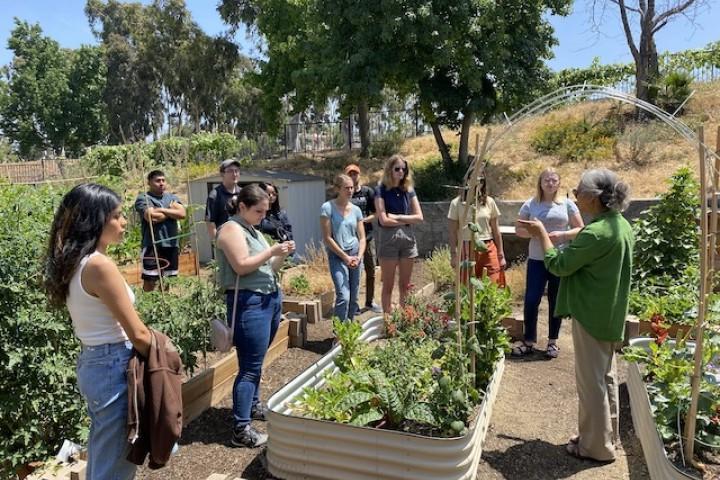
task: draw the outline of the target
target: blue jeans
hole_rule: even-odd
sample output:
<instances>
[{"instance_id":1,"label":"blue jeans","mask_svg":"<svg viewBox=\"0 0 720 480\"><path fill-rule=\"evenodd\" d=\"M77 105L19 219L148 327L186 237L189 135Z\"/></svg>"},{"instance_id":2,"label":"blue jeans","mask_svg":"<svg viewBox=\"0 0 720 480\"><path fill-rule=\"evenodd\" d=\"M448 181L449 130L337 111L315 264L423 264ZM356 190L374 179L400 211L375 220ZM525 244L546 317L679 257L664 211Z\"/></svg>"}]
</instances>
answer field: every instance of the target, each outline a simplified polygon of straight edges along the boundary
<instances>
[{"instance_id":1,"label":"blue jeans","mask_svg":"<svg viewBox=\"0 0 720 480\"><path fill-rule=\"evenodd\" d=\"M126 460L129 449L127 437L127 410L128 406L126 369L132 352L132 346L129 341L95 346L84 346L77 361L77 373L79 389L86 402L91 422L88 444L88 460L86 474L88 480L104 479L113 480L131 479L135 477L136 465Z\"/></svg>"},{"instance_id":2,"label":"blue jeans","mask_svg":"<svg viewBox=\"0 0 720 480\"><path fill-rule=\"evenodd\" d=\"M548 272L542 260L528 259L526 281L526 289L524 303L524 323L525 327L524 338L526 342L537 342L537 329L538 309L547 284L549 310L549 334L548 338L554 340L558 338L561 326L562 318L554 316L556 302L559 286L560 278Z\"/></svg>"},{"instance_id":3,"label":"blue jeans","mask_svg":"<svg viewBox=\"0 0 720 480\"><path fill-rule=\"evenodd\" d=\"M262 373L262 365L268 349L276 333L280 321L282 302L282 296L279 291L269 294L263 294L246 290L238 290L237 310L234 329L234 343L238 360L239 372L234 381L233 396L233 414L235 426L240 427L250 424L252 407L259 401L259 385ZM229 319L232 314L234 295L233 291L228 291L226 295L227 315Z\"/></svg>"},{"instance_id":4,"label":"blue jeans","mask_svg":"<svg viewBox=\"0 0 720 480\"><path fill-rule=\"evenodd\" d=\"M335 297L334 316L338 318L343 322L349 319L352 320L359 309L358 301L361 269L363 269L362 262L355 268L349 268L336 253L328 251L329 267L336 294ZM358 249L345 252L352 256L357 255Z\"/></svg>"}]
</instances>

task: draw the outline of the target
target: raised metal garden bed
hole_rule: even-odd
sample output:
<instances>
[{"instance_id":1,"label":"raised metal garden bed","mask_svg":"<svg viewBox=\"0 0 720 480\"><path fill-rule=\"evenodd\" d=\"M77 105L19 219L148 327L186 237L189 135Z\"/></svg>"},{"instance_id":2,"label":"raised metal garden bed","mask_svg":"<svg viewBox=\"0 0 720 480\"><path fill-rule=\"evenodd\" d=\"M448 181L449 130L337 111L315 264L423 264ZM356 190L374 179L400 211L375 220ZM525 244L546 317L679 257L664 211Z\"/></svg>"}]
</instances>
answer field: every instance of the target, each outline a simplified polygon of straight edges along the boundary
<instances>
[{"instance_id":1,"label":"raised metal garden bed","mask_svg":"<svg viewBox=\"0 0 720 480\"><path fill-rule=\"evenodd\" d=\"M475 479L492 409L504 368L504 358L498 361L476 419L465 436L453 438L435 438L396 431L356 426L295 416L286 405L301 396L304 387L322 387L324 373L335 369L333 360L340 351L339 345L269 398L267 465L271 474L285 480L307 479L357 480L364 479L411 479L416 480ZM376 317L363 324L362 340L369 342L382 337L384 333L383 317Z\"/></svg>"},{"instance_id":2,"label":"raised metal garden bed","mask_svg":"<svg viewBox=\"0 0 720 480\"><path fill-rule=\"evenodd\" d=\"M649 473L652 480L676 480L695 479L700 480L700 477L694 476L681 471L668 459L664 445L657 428L651 409L651 404L639 365L635 362L628 362L627 381L634 429L641 443ZM645 347L655 340L641 337L630 340L630 345Z\"/></svg>"}]
</instances>

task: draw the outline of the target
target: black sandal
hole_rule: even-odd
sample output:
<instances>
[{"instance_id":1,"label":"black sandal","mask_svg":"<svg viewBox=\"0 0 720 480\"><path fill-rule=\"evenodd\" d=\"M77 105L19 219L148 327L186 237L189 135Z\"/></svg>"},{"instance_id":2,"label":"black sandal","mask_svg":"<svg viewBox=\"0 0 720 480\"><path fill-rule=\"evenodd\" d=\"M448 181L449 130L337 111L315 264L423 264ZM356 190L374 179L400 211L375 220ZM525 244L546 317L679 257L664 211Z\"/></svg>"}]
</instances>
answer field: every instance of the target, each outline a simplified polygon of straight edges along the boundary
<instances>
[{"instance_id":1,"label":"black sandal","mask_svg":"<svg viewBox=\"0 0 720 480\"><path fill-rule=\"evenodd\" d=\"M511 352L511 356L520 357L533 354L535 350L532 344L529 345L521 341L520 343L512 347Z\"/></svg>"}]
</instances>

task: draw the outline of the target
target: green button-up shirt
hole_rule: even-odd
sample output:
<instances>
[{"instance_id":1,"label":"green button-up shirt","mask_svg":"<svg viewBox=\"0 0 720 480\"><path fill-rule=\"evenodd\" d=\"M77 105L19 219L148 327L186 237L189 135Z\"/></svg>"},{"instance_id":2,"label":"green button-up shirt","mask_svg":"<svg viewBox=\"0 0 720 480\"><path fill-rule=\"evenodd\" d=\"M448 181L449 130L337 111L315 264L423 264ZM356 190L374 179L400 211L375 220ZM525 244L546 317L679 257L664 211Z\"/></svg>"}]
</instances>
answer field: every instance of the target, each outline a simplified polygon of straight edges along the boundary
<instances>
[{"instance_id":1,"label":"green button-up shirt","mask_svg":"<svg viewBox=\"0 0 720 480\"><path fill-rule=\"evenodd\" d=\"M561 279L554 315L563 317L572 316L595 338L601 341L616 342L622 340L625 320L627 314L631 275L634 238L630 225L620 213L610 210L594 218L564 250L551 249L546 252L544 261L547 269Z\"/></svg>"}]
</instances>

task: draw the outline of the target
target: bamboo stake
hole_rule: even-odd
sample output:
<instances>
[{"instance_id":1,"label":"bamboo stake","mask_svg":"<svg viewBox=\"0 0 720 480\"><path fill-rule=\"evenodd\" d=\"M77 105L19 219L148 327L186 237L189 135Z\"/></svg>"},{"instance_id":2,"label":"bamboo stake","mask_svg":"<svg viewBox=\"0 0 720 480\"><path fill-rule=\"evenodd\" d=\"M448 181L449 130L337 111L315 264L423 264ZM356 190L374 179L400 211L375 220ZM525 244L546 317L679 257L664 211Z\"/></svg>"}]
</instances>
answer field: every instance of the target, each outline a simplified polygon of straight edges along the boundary
<instances>
[{"instance_id":1,"label":"bamboo stake","mask_svg":"<svg viewBox=\"0 0 720 480\"><path fill-rule=\"evenodd\" d=\"M468 273L468 287L469 305L470 309L469 316L470 321L468 334L470 338L474 338L476 334L475 315L475 290L472 278L476 270L473 268ZM475 179L475 187L472 191L473 195L472 209L474 218L477 207L478 194L477 183L477 176L474 171L478 164L477 161L480 150L480 135L476 133L475 142L475 156L474 160L475 166L472 177ZM473 380L475 386L476 383L476 353L473 349L470 353L470 370ZM468 257L475 261L475 251L476 253L474 238L471 238L469 245L469 252Z\"/></svg>"},{"instance_id":2,"label":"bamboo stake","mask_svg":"<svg viewBox=\"0 0 720 480\"><path fill-rule=\"evenodd\" d=\"M694 355L694 369L691 378L691 404L686 418L685 433L685 457L691 464L694 460L694 445L701 371L702 367L703 341L703 332L706 310L707 266L708 254L707 249L708 245L707 198L706 162L706 155L704 147L704 133L702 125L698 130L698 149L700 164L700 171L701 227L700 250L700 293L698 314L695 326L695 337L696 341Z\"/></svg>"},{"instance_id":3,"label":"bamboo stake","mask_svg":"<svg viewBox=\"0 0 720 480\"><path fill-rule=\"evenodd\" d=\"M473 192L473 199L477 198L477 179L478 175L475 172L480 158L484 156L490 137L491 130L488 128L483 145L482 150L478 152L479 140L479 133L476 137L476 155L466 173L464 179L465 189L461 190L459 198L459 204L458 233L457 238L458 266L456 274L455 318L458 329L457 337L459 352L462 356L462 342L460 302L460 292L463 279L461 272L462 270L462 258L464 251L464 244L462 236L463 228L468 224L468 215L471 209L473 212L473 218L476 210L476 200L470 206L468 200L469 192ZM473 260L468 256L468 265ZM468 268L468 280L471 271ZM470 304L474 303L471 299Z\"/></svg>"}]
</instances>

